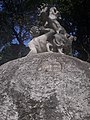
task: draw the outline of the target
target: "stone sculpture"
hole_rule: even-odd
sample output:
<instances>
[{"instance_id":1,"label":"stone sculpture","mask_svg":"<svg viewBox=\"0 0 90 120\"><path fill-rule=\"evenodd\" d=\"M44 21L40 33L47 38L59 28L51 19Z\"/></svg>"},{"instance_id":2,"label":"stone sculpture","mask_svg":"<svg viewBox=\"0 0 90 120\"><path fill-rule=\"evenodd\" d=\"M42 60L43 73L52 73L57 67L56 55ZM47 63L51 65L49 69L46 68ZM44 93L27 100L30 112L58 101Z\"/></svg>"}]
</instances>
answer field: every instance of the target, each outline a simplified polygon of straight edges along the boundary
<instances>
[{"instance_id":1,"label":"stone sculpture","mask_svg":"<svg viewBox=\"0 0 90 120\"><path fill-rule=\"evenodd\" d=\"M49 13L49 9L48 4L43 4L39 7L41 8L38 8L39 13L38 17L39 15L39 24L40 26L44 26L45 25L47 20L48 20Z\"/></svg>"},{"instance_id":2,"label":"stone sculpture","mask_svg":"<svg viewBox=\"0 0 90 120\"><path fill-rule=\"evenodd\" d=\"M56 7L50 7L46 4L42 4L44 5L40 5L42 6L38 9L40 13L39 16L40 19L38 20L40 21L39 24L40 27L39 28L40 32L39 30L40 35L39 36L32 39L29 44L29 47L31 51L29 52L34 53L47 52L51 52L49 51L54 52L65 53L65 55L67 50L65 49L69 49L70 53L72 50L71 51L72 45L72 41L77 39L75 38L77 37L74 37L68 34L63 26L62 27L58 21L58 18L62 19L61 18L60 12L59 12Z\"/></svg>"},{"instance_id":3,"label":"stone sculpture","mask_svg":"<svg viewBox=\"0 0 90 120\"><path fill-rule=\"evenodd\" d=\"M50 52L49 46L51 46L51 43L48 41L50 41L54 38L52 38L55 33L56 32L52 29L47 29L49 28L45 29L45 30L49 31L48 32L40 36L34 38L30 41L28 45L31 51L29 52L32 53L37 53L46 52Z\"/></svg>"}]
</instances>

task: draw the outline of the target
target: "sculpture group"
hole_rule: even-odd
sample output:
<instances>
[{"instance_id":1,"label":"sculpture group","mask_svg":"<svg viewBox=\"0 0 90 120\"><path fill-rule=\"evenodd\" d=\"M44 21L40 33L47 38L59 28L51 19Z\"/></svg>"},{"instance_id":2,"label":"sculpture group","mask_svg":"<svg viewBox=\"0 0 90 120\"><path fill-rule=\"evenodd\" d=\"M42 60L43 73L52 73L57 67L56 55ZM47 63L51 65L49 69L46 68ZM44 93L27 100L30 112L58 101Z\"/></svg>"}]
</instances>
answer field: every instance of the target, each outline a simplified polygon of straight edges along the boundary
<instances>
[{"instance_id":1,"label":"sculpture group","mask_svg":"<svg viewBox=\"0 0 90 120\"><path fill-rule=\"evenodd\" d=\"M68 34L64 28L59 22L58 19L62 19L61 18L60 12L59 12L56 7L50 7L46 4L42 4L40 8L38 8L39 12L39 27L35 27L35 25L32 29L31 27L31 34L33 35L33 39L30 41L28 45L30 49L30 53L34 53L51 52L58 52L62 54L64 53L65 54L71 54L72 52L72 41L77 39L73 36Z\"/></svg>"}]
</instances>

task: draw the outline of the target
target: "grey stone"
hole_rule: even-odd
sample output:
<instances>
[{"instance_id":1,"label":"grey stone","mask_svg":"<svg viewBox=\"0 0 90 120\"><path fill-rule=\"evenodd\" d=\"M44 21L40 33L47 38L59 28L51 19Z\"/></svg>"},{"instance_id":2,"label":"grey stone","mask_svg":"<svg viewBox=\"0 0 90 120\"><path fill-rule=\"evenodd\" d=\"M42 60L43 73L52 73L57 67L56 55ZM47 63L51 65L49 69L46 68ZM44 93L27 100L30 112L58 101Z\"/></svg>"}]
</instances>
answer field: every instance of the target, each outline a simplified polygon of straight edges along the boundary
<instances>
[{"instance_id":1,"label":"grey stone","mask_svg":"<svg viewBox=\"0 0 90 120\"><path fill-rule=\"evenodd\" d=\"M28 56L15 60L9 62L1 66L0 67L0 120L90 120L90 64L69 56L63 55L56 53L41 53L32 55L28 54Z\"/></svg>"}]
</instances>

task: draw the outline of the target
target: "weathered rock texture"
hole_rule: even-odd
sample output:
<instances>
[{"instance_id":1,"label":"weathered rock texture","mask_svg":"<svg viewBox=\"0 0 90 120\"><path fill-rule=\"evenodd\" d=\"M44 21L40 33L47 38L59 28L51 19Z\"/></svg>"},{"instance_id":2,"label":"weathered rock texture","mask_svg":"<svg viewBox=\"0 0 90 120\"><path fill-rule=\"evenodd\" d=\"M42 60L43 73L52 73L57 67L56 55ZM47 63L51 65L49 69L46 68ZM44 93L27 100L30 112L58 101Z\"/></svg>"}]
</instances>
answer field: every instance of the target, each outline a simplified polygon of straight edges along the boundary
<instances>
[{"instance_id":1,"label":"weathered rock texture","mask_svg":"<svg viewBox=\"0 0 90 120\"><path fill-rule=\"evenodd\" d=\"M0 120L90 120L90 64L81 61L75 58L74 58L56 53L43 53L41 54L29 55L26 57L9 62L5 64L0 67Z\"/></svg>"}]
</instances>

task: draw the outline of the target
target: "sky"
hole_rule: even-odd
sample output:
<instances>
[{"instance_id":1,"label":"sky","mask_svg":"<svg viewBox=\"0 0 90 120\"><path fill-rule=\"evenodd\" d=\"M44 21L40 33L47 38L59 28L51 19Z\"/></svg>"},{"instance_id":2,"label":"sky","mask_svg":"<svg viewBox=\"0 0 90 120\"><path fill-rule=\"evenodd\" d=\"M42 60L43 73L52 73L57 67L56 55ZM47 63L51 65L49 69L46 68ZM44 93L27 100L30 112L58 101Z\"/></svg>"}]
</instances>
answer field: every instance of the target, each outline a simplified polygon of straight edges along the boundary
<instances>
[{"instance_id":1,"label":"sky","mask_svg":"<svg viewBox=\"0 0 90 120\"><path fill-rule=\"evenodd\" d=\"M0 1L0 12L4 9L2 1Z\"/></svg>"},{"instance_id":2,"label":"sky","mask_svg":"<svg viewBox=\"0 0 90 120\"><path fill-rule=\"evenodd\" d=\"M22 38L25 32L26 36L27 34L27 38L28 39L24 40L24 42L23 42L26 47L28 47L28 44L32 38L31 34L25 30L25 27L23 27L23 29L21 33ZM19 43L16 37L12 39L12 44L19 44ZM20 30L20 28L17 24L14 28L17 33L19 34Z\"/></svg>"}]
</instances>

